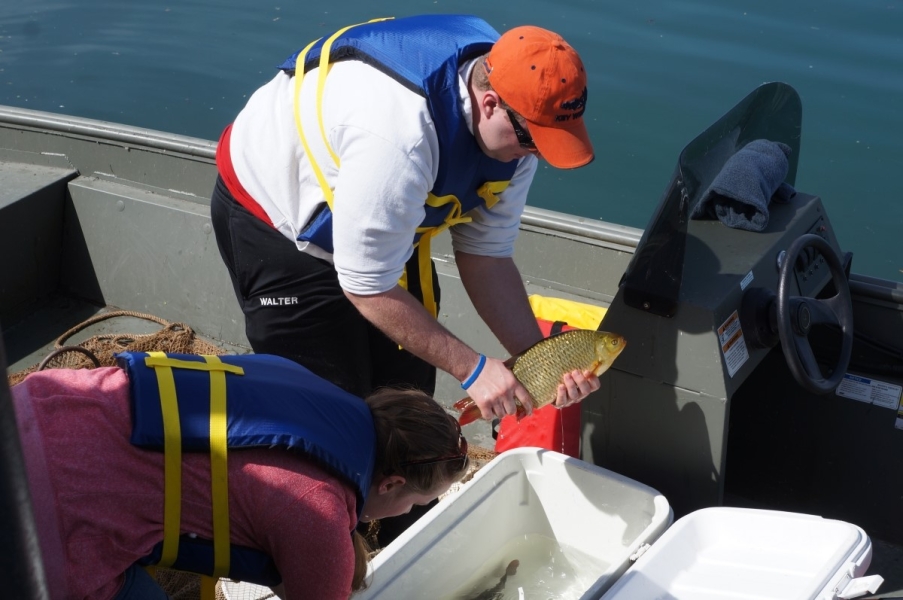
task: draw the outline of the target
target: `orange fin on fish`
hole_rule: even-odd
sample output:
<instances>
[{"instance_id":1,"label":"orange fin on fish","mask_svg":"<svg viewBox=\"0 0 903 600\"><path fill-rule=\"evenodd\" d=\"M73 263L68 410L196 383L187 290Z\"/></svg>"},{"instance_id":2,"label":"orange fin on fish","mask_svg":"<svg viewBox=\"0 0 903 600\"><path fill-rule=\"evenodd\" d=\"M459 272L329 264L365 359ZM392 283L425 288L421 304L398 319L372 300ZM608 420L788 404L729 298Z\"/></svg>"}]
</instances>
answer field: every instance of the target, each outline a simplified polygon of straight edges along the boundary
<instances>
[{"instance_id":1,"label":"orange fin on fish","mask_svg":"<svg viewBox=\"0 0 903 600\"><path fill-rule=\"evenodd\" d=\"M466 397L453 404L453 407L462 413L458 419L459 425L467 425L483 417L479 408L470 397ZM519 402L517 406L516 419L519 422L527 415L524 407Z\"/></svg>"},{"instance_id":2,"label":"orange fin on fish","mask_svg":"<svg viewBox=\"0 0 903 600\"><path fill-rule=\"evenodd\" d=\"M464 403L463 408L459 408L462 412L458 419L459 425L463 426L471 423L481 418L482 414L478 406L471 400L468 398L469 403ZM454 406L458 408L457 404L459 404L464 401L460 401Z\"/></svg>"},{"instance_id":3,"label":"orange fin on fish","mask_svg":"<svg viewBox=\"0 0 903 600\"><path fill-rule=\"evenodd\" d=\"M473 404L473 400L469 397L465 397L460 400L454 403L453 406L457 411L462 411L466 409Z\"/></svg>"}]
</instances>

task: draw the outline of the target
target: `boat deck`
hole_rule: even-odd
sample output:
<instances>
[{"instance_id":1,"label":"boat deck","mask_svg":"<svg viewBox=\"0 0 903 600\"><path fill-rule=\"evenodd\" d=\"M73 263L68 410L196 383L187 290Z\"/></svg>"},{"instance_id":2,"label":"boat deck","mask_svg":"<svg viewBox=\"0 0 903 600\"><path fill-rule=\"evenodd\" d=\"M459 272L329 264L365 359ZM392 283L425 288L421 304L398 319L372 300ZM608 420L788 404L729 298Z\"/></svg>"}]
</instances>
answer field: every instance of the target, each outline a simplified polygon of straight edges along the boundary
<instances>
[{"instance_id":1,"label":"boat deck","mask_svg":"<svg viewBox=\"0 0 903 600\"><path fill-rule=\"evenodd\" d=\"M4 329L3 337L9 362L8 369L9 374L34 366L54 350L58 338L87 319L113 311L116 307L100 307L86 301L54 294L31 313L22 317ZM878 594L869 598L903 598L903 546L872 537L873 557L868 573L881 575L885 580ZM65 340L65 345L75 345L95 335L111 336L148 334L160 330L160 325L146 319L128 316L117 316L86 327ZM467 427L465 432L471 444L489 448L493 447L488 424L482 423ZM200 336L205 341L217 346L227 353L246 353L251 351L248 347ZM726 495L724 505L758 508L770 508L766 506L757 506L744 497ZM450 403L445 407L451 410Z\"/></svg>"}]
</instances>

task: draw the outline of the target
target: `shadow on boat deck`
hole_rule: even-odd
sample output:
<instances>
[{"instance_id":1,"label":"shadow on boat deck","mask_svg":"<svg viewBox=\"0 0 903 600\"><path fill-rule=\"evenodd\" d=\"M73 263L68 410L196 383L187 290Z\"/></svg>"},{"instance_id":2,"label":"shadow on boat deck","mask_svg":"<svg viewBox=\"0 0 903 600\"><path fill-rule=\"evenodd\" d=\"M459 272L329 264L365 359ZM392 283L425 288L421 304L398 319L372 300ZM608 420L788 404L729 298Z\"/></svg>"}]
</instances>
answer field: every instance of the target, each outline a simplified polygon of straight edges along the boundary
<instances>
[{"instance_id":1,"label":"shadow on boat deck","mask_svg":"<svg viewBox=\"0 0 903 600\"><path fill-rule=\"evenodd\" d=\"M865 597L877 599L903 598L903 548L898 544L894 544L880 540L872 539L873 551L873 558L867 574L876 574L884 577L884 582L876 595Z\"/></svg>"}]
</instances>

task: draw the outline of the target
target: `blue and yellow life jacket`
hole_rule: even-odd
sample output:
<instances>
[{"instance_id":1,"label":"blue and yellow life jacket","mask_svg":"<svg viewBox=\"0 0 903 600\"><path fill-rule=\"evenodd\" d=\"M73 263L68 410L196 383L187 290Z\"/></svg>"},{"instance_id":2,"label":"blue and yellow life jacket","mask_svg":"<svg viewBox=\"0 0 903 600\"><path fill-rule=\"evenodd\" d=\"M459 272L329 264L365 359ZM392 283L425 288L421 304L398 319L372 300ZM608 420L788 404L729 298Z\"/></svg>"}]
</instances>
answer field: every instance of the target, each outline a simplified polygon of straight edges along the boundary
<instances>
[{"instance_id":1,"label":"blue and yellow life jacket","mask_svg":"<svg viewBox=\"0 0 903 600\"><path fill-rule=\"evenodd\" d=\"M363 400L318 377L300 365L280 357L265 355L211 356L130 352L117 355L118 364L128 372L132 405L133 428L130 440L135 446L164 452L164 540L140 563L275 586L282 580L271 558L260 550L230 545L227 454L229 449L276 446L291 449L311 458L352 485L356 493L358 517L369 489L375 457L375 433L371 413ZM181 461L183 452L203 452L211 454L213 537L212 541L181 534Z\"/></svg>"},{"instance_id":2,"label":"blue and yellow life jacket","mask_svg":"<svg viewBox=\"0 0 903 600\"><path fill-rule=\"evenodd\" d=\"M419 277L424 306L436 317L437 311L432 284L432 269L430 261L430 238L451 226L472 220L465 213L481 205L491 208L498 200L497 195L507 188L517 166L517 161L503 162L488 157L481 151L459 107L458 68L465 62L489 51L500 35L482 19L466 15L425 15L396 19L383 19L344 28L329 37L317 40L290 56L280 67L287 72L302 73L318 67L317 111L321 136L336 166L340 168L340 160L329 144L323 123L322 107L324 87L330 64L344 60L362 61L387 74L412 91L425 97L437 132L439 147L439 162L437 179L425 202L425 218L417 229L412 242L418 253ZM296 124L304 149L322 189L327 204L297 237L333 253L332 220L333 193L319 166L313 158L301 123L299 110L301 77L296 75L294 107ZM406 273L399 283L407 288Z\"/></svg>"}]
</instances>

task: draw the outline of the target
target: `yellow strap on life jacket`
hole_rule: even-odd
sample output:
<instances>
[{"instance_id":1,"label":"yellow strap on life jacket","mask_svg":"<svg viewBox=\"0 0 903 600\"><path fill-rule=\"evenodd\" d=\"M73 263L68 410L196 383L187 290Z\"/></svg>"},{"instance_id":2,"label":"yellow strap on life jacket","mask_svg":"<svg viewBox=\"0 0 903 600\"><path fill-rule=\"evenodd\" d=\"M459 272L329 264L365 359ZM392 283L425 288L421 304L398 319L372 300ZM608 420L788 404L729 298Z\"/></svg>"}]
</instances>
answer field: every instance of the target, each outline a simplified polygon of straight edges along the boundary
<instances>
[{"instance_id":1,"label":"yellow strap on life jacket","mask_svg":"<svg viewBox=\"0 0 903 600\"><path fill-rule=\"evenodd\" d=\"M306 56L311 47L319 40L314 40L303 49L296 60L293 108L296 127L306 156L311 164L312 169L323 192L327 204L331 211L333 203L333 193L311 151L302 127L300 113L300 91L304 73L303 69Z\"/></svg>"},{"instance_id":2,"label":"yellow strap on life jacket","mask_svg":"<svg viewBox=\"0 0 903 600\"><path fill-rule=\"evenodd\" d=\"M456 196L450 195L439 197L429 192L426 203L430 207L440 207L452 203L452 208L441 225L433 227L417 227L416 232L422 234L415 246L415 250L418 254L419 279L423 305L435 319L438 315L438 311L433 284L430 254L431 238L452 226L461 223L471 222L472 218L461 215L462 207L460 201ZM399 282L400 286L407 289L407 274L406 269Z\"/></svg>"},{"instance_id":3,"label":"yellow strap on life jacket","mask_svg":"<svg viewBox=\"0 0 903 600\"><path fill-rule=\"evenodd\" d=\"M216 584L218 580L217 576L210 577L202 575L200 578L200 600L216 600Z\"/></svg>"},{"instance_id":4,"label":"yellow strap on life jacket","mask_svg":"<svg viewBox=\"0 0 903 600\"><path fill-rule=\"evenodd\" d=\"M158 566L164 568L170 567L177 559L181 518L181 429L174 380L171 367L155 368L160 397L164 436L164 517L162 554ZM150 357L166 357L164 352L151 352Z\"/></svg>"},{"instance_id":5,"label":"yellow strap on life jacket","mask_svg":"<svg viewBox=\"0 0 903 600\"><path fill-rule=\"evenodd\" d=\"M212 577L217 578L227 576L229 572L230 560L230 529L228 493L227 434L226 394L226 384L225 371L221 369L210 370L210 421L209 428L211 464L211 485L214 558L214 569ZM224 364L217 356L205 355L203 357L207 364L219 368Z\"/></svg>"},{"instance_id":6,"label":"yellow strap on life jacket","mask_svg":"<svg viewBox=\"0 0 903 600\"><path fill-rule=\"evenodd\" d=\"M333 191L328 184L322 170L312 154L301 123L300 102L300 95L301 85L304 75L304 65L308 51L322 38L318 38L306 46L298 55L295 66L295 80L293 105L295 124L305 152L320 186L328 207L332 210L333 206ZM320 52L317 91L317 111L319 128L323 142L337 167L340 166L340 159L329 144L323 119L322 106L326 77L330 68L329 59L332 43L342 34L352 28L360 25L392 19L392 17L374 19L365 23L360 23L342 28L327 39L322 46Z\"/></svg>"},{"instance_id":7,"label":"yellow strap on life jacket","mask_svg":"<svg viewBox=\"0 0 903 600\"><path fill-rule=\"evenodd\" d=\"M429 192L425 205L436 208L450 204L453 206L446 216L443 224L435 227L420 227L416 230L419 232L432 229L436 229L438 233L456 224L461 223L471 222L473 218L462 215L462 206L460 201L455 195L448 195L439 197Z\"/></svg>"},{"instance_id":8,"label":"yellow strap on life jacket","mask_svg":"<svg viewBox=\"0 0 903 600\"><path fill-rule=\"evenodd\" d=\"M172 369L177 368L206 371L210 373L210 413L209 430L211 470L212 519L214 557L213 579L228 575L230 564L230 529L228 503L227 424L225 373L244 375L244 368L223 363L218 356L203 355L204 363L170 358L164 352L149 352L145 362L147 366L155 369L160 396L164 435L164 535L161 559L157 566L167 568L173 565L178 555L179 538L181 521L181 463L182 451L181 428L175 384Z\"/></svg>"},{"instance_id":9,"label":"yellow strap on life jacket","mask_svg":"<svg viewBox=\"0 0 903 600\"><path fill-rule=\"evenodd\" d=\"M473 218L462 215L462 208L460 200L454 194L440 197L430 193L425 204L432 207L439 207L448 204L454 204L452 208L441 225L433 227L419 227L415 230L422 235L416 245L420 278L420 284L424 307L430 312L435 319L439 315L433 286L431 258L430 254L431 238L456 224L471 222ZM477 190L477 194L484 200L487 209L492 208L499 200L497 195L506 189L510 183L509 181L491 181L485 183ZM399 284L407 290L407 275L405 271Z\"/></svg>"},{"instance_id":10,"label":"yellow strap on life jacket","mask_svg":"<svg viewBox=\"0 0 903 600\"><path fill-rule=\"evenodd\" d=\"M418 254L418 260L420 287L422 298L422 304L426 309L434 318L438 318L438 308L435 299L435 294L433 286L432 269L432 265L430 255L430 242L432 235L431 231L427 231L420 239L415 249ZM406 282L406 271L403 277Z\"/></svg>"},{"instance_id":11,"label":"yellow strap on life jacket","mask_svg":"<svg viewBox=\"0 0 903 600\"><path fill-rule=\"evenodd\" d=\"M483 199L487 209L491 209L499 200L497 194L501 193L510 185L510 181L486 181L477 191L477 195Z\"/></svg>"}]
</instances>

